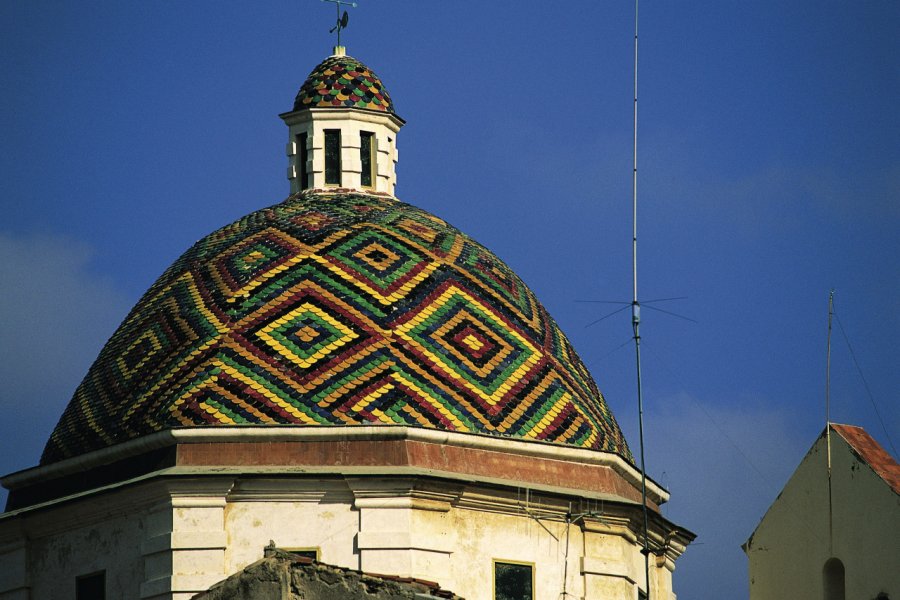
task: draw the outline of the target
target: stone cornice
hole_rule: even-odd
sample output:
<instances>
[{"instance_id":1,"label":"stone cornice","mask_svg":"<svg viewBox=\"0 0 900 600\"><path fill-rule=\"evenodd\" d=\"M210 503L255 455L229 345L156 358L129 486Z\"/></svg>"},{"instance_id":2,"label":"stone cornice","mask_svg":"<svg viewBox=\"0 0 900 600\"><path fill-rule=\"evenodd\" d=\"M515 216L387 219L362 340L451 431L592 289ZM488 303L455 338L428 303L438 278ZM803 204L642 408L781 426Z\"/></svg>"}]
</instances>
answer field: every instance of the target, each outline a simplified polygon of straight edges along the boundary
<instances>
[{"instance_id":1,"label":"stone cornice","mask_svg":"<svg viewBox=\"0 0 900 600\"><path fill-rule=\"evenodd\" d=\"M617 454L535 441L398 426L377 425L345 427L325 426L296 427L292 426L183 428L163 431L47 465L35 467L7 475L0 480L4 487L10 490L85 470L176 444L255 442L260 443L285 442L308 442L364 440L369 441L406 440L453 447L483 450L525 457L549 459L587 465L600 465L609 467L635 488L640 487L640 471ZM669 492L648 478L648 494L652 502L660 504L668 500Z\"/></svg>"},{"instance_id":2,"label":"stone cornice","mask_svg":"<svg viewBox=\"0 0 900 600\"><path fill-rule=\"evenodd\" d=\"M27 506L156 473L171 476L185 475L240 474L328 474L348 476L425 476L461 481L470 481L636 504L640 503L640 471L616 454L531 441L397 426L329 427L233 427L187 428L164 431L62 461L8 475L1 481L17 499L14 508ZM667 491L648 480L648 501L655 512L668 497ZM80 473L105 473L105 479L95 475L98 485L79 485ZM145 460L154 453L166 459ZM144 461L143 471L130 467ZM59 492L53 492L54 482L58 481Z\"/></svg>"}]
</instances>

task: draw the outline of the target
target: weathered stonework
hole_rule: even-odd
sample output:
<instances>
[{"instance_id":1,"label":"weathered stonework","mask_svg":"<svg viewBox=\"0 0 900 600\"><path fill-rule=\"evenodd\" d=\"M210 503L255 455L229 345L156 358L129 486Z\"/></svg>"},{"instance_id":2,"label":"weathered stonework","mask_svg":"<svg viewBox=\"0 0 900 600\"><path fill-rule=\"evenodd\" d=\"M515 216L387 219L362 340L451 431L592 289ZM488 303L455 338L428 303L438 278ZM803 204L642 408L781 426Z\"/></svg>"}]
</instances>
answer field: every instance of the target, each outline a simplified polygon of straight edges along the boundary
<instances>
[{"instance_id":1,"label":"weathered stonework","mask_svg":"<svg viewBox=\"0 0 900 600\"><path fill-rule=\"evenodd\" d=\"M442 589L435 583L419 579L374 575L316 562L310 559L279 550L267 550L267 557L254 563L202 593L194 596L193 600L394 600L437 598L463 600L458 596Z\"/></svg>"},{"instance_id":2,"label":"weathered stonework","mask_svg":"<svg viewBox=\"0 0 900 600\"><path fill-rule=\"evenodd\" d=\"M491 598L495 561L532 565L534 598L555 598L562 592L589 599L632 600L645 586L640 542L642 517L636 487L640 473L617 454L531 441L414 428L360 427L348 428L193 428L165 432L4 478L24 506L0 515L0 599L65 598L77 577L104 571L108 598L119 600L187 600L261 559L270 539L291 550L315 550L318 560L353 571L432 581L469 599ZM671 600L674 563L694 535L665 519L657 507L668 499L666 491L648 479L651 600ZM67 479L105 466L130 474L131 478L81 490ZM168 462L142 461L142 455L161 453ZM138 461L134 470L124 469L130 461ZM148 463L159 470L142 473Z\"/></svg>"}]
</instances>

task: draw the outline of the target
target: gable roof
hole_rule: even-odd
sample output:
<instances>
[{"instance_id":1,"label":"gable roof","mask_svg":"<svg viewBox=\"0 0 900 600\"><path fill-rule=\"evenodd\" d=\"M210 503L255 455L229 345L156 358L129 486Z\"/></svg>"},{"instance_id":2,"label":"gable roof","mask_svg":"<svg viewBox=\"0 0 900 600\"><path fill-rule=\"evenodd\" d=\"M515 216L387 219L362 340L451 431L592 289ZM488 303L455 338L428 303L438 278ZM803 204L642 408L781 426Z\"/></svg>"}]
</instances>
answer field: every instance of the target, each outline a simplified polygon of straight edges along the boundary
<instances>
[{"instance_id":1,"label":"gable roof","mask_svg":"<svg viewBox=\"0 0 900 600\"><path fill-rule=\"evenodd\" d=\"M896 494L900 495L900 464L876 441L861 427L849 425L830 423L829 427L846 442L855 456L869 467ZM775 505L780 501L791 481L819 444L824 444L829 429L825 428L811 447L777 497L769 507L745 543L741 546L745 553L749 554L754 539Z\"/></svg>"},{"instance_id":2,"label":"gable roof","mask_svg":"<svg viewBox=\"0 0 900 600\"><path fill-rule=\"evenodd\" d=\"M876 474L896 493L900 496L900 464L861 427L856 426L831 423L830 427L846 441L863 462L869 465Z\"/></svg>"}]
</instances>

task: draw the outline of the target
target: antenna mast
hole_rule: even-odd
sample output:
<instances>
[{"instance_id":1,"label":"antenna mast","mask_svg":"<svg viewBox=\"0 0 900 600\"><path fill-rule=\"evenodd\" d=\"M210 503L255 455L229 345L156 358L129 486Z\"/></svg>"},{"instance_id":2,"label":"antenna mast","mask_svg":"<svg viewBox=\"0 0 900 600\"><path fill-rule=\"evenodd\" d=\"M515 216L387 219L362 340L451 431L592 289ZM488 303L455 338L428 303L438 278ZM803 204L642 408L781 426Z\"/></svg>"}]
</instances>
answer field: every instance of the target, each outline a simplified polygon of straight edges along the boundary
<instances>
[{"instance_id":1,"label":"antenna mast","mask_svg":"<svg viewBox=\"0 0 900 600\"><path fill-rule=\"evenodd\" d=\"M633 278L632 322L636 356L637 395L639 415L639 433L640 455L642 510L643 518L643 545L645 580L647 598L650 598L649 555L647 494L646 493L646 475L644 449L642 383L639 323L640 325L640 306L638 298L637 273L637 128L638 106L638 0L634 1L634 37L633 106L633 163L632 186L633 224L632 256Z\"/></svg>"},{"instance_id":2,"label":"antenna mast","mask_svg":"<svg viewBox=\"0 0 900 600\"><path fill-rule=\"evenodd\" d=\"M834 289L831 289L829 296L827 338L826 361L825 403L825 408L826 426L830 425L830 373L831 351L831 338L832 330Z\"/></svg>"},{"instance_id":3,"label":"antenna mast","mask_svg":"<svg viewBox=\"0 0 900 600\"><path fill-rule=\"evenodd\" d=\"M832 289L829 294L826 360L825 406L826 426L827 468L828 495L829 513L829 551L833 553L833 515L832 511L833 507L832 484L832 463L830 437L830 375L832 322L834 310L833 305L834 289Z\"/></svg>"}]
</instances>

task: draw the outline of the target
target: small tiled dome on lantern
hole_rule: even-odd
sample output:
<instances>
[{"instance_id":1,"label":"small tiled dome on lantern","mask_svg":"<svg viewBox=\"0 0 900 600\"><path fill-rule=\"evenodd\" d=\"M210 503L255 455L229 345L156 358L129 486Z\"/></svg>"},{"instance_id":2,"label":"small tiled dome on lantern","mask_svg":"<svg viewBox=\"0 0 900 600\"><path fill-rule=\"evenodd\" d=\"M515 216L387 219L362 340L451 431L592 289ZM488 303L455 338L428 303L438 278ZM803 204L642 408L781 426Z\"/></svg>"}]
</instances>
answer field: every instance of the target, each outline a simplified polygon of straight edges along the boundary
<instances>
[{"instance_id":1,"label":"small tiled dome on lantern","mask_svg":"<svg viewBox=\"0 0 900 600\"><path fill-rule=\"evenodd\" d=\"M398 159L396 135L405 122L395 112L390 96L381 81L366 65L346 55L344 47L336 46L333 55L327 58L312 71L297 93L292 111L280 115L290 129L287 150L289 161L287 173L292 193L308 190L334 191L340 190L393 195L396 182L395 166Z\"/></svg>"},{"instance_id":2,"label":"small tiled dome on lantern","mask_svg":"<svg viewBox=\"0 0 900 600\"><path fill-rule=\"evenodd\" d=\"M379 78L365 65L356 59L344 54L337 54L327 58L311 72L299 91L294 102L294 111L310 108L325 108L342 107L362 109L391 113L395 112L390 96Z\"/></svg>"}]
</instances>

